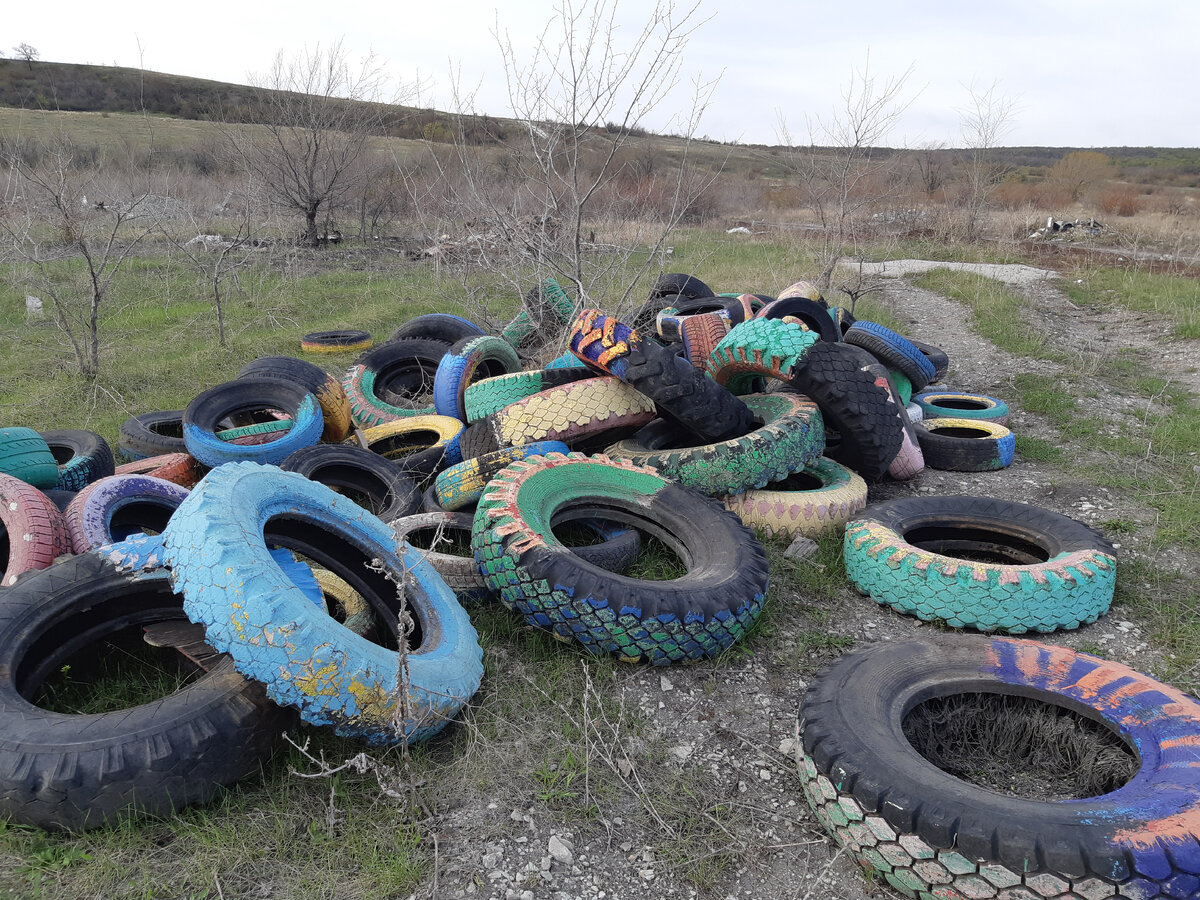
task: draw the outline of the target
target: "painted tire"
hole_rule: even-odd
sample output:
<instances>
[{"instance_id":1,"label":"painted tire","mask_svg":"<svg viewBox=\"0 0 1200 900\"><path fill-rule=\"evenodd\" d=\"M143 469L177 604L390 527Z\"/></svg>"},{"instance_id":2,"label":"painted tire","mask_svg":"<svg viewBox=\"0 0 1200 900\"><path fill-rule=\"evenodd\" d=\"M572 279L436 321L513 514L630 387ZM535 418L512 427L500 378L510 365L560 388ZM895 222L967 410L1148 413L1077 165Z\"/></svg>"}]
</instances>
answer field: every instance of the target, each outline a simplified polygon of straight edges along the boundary
<instances>
[{"instance_id":1,"label":"painted tire","mask_svg":"<svg viewBox=\"0 0 1200 900\"><path fill-rule=\"evenodd\" d=\"M818 288L806 281L801 280L793 283L779 293L778 299L803 298L813 301L827 309L827 305Z\"/></svg>"},{"instance_id":2,"label":"painted tire","mask_svg":"<svg viewBox=\"0 0 1200 900\"><path fill-rule=\"evenodd\" d=\"M437 504L444 510L454 511L474 506L493 476L512 462L532 456L554 452L567 453L569 448L562 441L540 441L520 446L504 448L465 461L451 467L438 474L433 485Z\"/></svg>"},{"instance_id":3,"label":"painted tire","mask_svg":"<svg viewBox=\"0 0 1200 900\"><path fill-rule=\"evenodd\" d=\"M280 468L298 473L313 481L323 484L352 500L384 521L415 512L420 502L419 492L416 483L391 462L368 450L348 445L317 445L298 450L281 463Z\"/></svg>"},{"instance_id":4,"label":"painted tire","mask_svg":"<svg viewBox=\"0 0 1200 900\"><path fill-rule=\"evenodd\" d=\"M240 676L226 658L175 692L135 707L96 714L64 714L39 708L27 699L81 649L129 627L183 617L181 597L174 596L165 570L138 572L116 566L104 553L90 553L67 558L6 590L0 609L0 815L41 828L78 830L116 823L119 816L136 811L162 816L210 799L220 787L259 773L289 717L267 699L261 687Z\"/></svg>"},{"instance_id":5,"label":"painted tire","mask_svg":"<svg viewBox=\"0 0 1200 900\"><path fill-rule=\"evenodd\" d=\"M351 632L360 636L368 636L374 627L375 617L369 603L344 580L324 567L317 567L311 570L318 587L332 616Z\"/></svg>"},{"instance_id":6,"label":"painted tire","mask_svg":"<svg viewBox=\"0 0 1200 900\"><path fill-rule=\"evenodd\" d=\"M640 465L653 467L664 476L708 495L735 494L747 489L760 488L803 468L820 457L825 444L824 427L817 405L801 395L792 393L746 395L743 399L761 425L744 436L704 446L687 446L690 436L671 422L656 420L631 437L613 444L605 451L606 455L630 460Z\"/></svg>"},{"instance_id":7,"label":"painted tire","mask_svg":"<svg viewBox=\"0 0 1200 900\"><path fill-rule=\"evenodd\" d=\"M357 427L366 428L407 417L435 413L432 403L425 403L420 399L432 394L437 366L449 347L442 342L425 339L406 339L386 343L365 354L348 369L343 379L343 386L350 401L352 421Z\"/></svg>"},{"instance_id":8,"label":"painted tire","mask_svg":"<svg viewBox=\"0 0 1200 900\"><path fill-rule=\"evenodd\" d=\"M906 406L891 372L881 364L874 364L866 368L866 371L885 381L888 388L892 409L900 422L903 430L902 442L897 454L888 467L887 472L888 476L896 480L909 480L920 474L925 468L924 458L915 426L908 415ZM901 378L907 380L903 374L895 372Z\"/></svg>"},{"instance_id":9,"label":"painted tire","mask_svg":"<svg viewBox=\"0 0 1200 900\"><path fill-rule=\"evenodd\" d=\"M555 325L560 327L570 322L575 310L575 304L555 279L550 278L526 292L523 301L524 308L502 330L500 337L515 348L525 344L532 337L561 333Z\"/></svg>"},{"instance_id":10,"label":"painted tire","mask_svg":"<svg viewBox=\"0 0 1200 900\"><path fill-rule=\"evenodd\" d=\"M451 345L464 338L482 335L486 333L480 326L463 317L444 313L430 313L414 317L396 329L388 339L388 343L404 339L422 339L438 341Z\"/></svg>"},{"instance_id":11,"label":"painted tire","mask_svg":"<svg viewBox=\"0 0 1200 900\"><path fill-rule=\"evenodd\" d=\"M146 475L174 483L187 488L194 487L209 469L188 453L175 453L158 456L148 457L118 466L113 474L120 475L131 474Z\"/></svg>"},{"instance_id":12,"label":"painted tire","mask_svg":"<svg viewBox=\"0 0 1200 900\"><path fill-rule=\"evenodd\" d=\"M372 346L371 336L368 332L355 330L335 330L310 333L302 337L300 346L303 351L315 353L337 353L366 350Z\"/></svg>"},{"instance_id":13,"label":"painted tire","mask_svg":"<svg viewBox=\"0 0 1200 900\"><path fill-rule=\"evenodd\" d=\"M793 376L791 386L815 401L820 408L827 430L826 455L854 469L868 482L880 479L900 451L903 440L903 428L894 408L886 381L863 369L861 356L869 356L851 345L818 342L806 355ZM830 430L836 430L839 439L835 447L829 440Z\"/></svg>"},{"instance_id":14,"label":"painted tire","mask_svg":"<svg viewBox=\"0 0 1200 900\"><path fill-rule=\"evenodd\" d=\"M906 408L907 413L911 422L915 424L924 420L924 411L916 403L910 402Z\"/></svg>"},{"instance_id":15,"label":"painted tire","mask_svg":"<svg viewBox=\"0 0 1200 900\"><path fill-rule=\"evenodd\" d=\"M111 448L102 436L93 432L81 430L55 430L41 433L58 465L59 476L54 488L61 490L78 491L100 478L111 476L115 473L115 461Z\"/></svg>"},{"instance_id":16,"label":"painted tire","mask_svg":"<svg viewBox=\"0 0 1200 900\"><path fill-rule=\"evenodd\" d=\"M1111 605L1115 583L1115 551L1110 543L1087 526L1055 512L1022 503L969 496L904 498L871 506L847 526L844 544L845 569L856 588L881 604L928 621L940 620L952 627L1018 633L1071 629L1096 620Z\"/></svg>"},{"instance_id":17,"label":"painted tire","mask_svg":"<svg viewBox=\"0 0 1200 900\"><path fill-rule=\"evenodd\" d=\"M829 315L828 307L822 303L803 297L779 298L765 305L755 316L760 319L781 319L788 317L797 319L823 341L838 342L842 339L841 331Z\"/></svg>"},{"instance_id":18,"label":"painted tire","mask_svg":"<svg viewBox=\"0 0 1200 900\"><path fill-rule=\"evenodd\" d=\"M893 369L888 371L888 375L892 382L896 390L896 394L901 404L906 407L913 401L913 395L912 384L906 375L898 370Z\"/></svg>"},{"instance_id":19,"label":"painted tire","mask_svg":"<svg viewBox=\"0 0 1200 900\"><path fill-rule=\"evenodd\" d=\"M470 426L463 436L463 456L468 459L506 447L519 446L542 441L559 441L571 445L601 437L607 442L630 433L650 422L656 415L654 402L635 388L612 376L603 376L577 381L541 392L516 402Z\"/></svg>"},{"instance_id":20,"label":"painted tire","mask_svg":"<svg viewBox=\"0 0 1200 900\"><path fill-rule=\"evenodd\" d=\"M500 338L486 335L463 339L452 346L439 363L435 375L433 392L435 409L439 415L457 418L463 422L467 421L464 397L467 387L476 380L519 372L521 368L521 362L511 344Z\"/></svg>"},{"instance_id":21,"label":"painted tire","mask_svg":"<svg viewBox=\"0 0 1200 900\"><path fill-rule=\"evenodd\" d=\"M729 320L715 312L685 317L680 326L680 335L683 346L685 358L696 368L703 369L709 356L729 331Z\"/></svg>"},{"instance_id":22,"label":"painted tire","mask_svg":"<svg viewBox=\"0 0 1200 900\"><path fill-rule=\"evenodd\" d=\"M47 568L59 555L72 552L71 538L63 515L53 501L38 489L11 475L0 474L0 571L0 587L10 587L23 572Z\"/></svg>"},{"instance_id":23,"label":"painted tire","mask_svg":"<svg viewBox=\"0 0 1200 900\"><path fill-rule=\"evenodd\" d=\"M276 465L299 448L319 443L325 422L315 395L302 386L272 378L247 377L218 385L203 392L190 402L183 415L184 440L189 453L202 463L213 467L232 462L249 461ZM224 418L248 413L267 408L279 409L292 419L292 425L284 435L266 443L253 445L239 445L222 440L215 432L218 423Z\"/></svg>"},{"instance_id":24,"label":"painted tire","mask_svg":"<svg viewBox=\"0 0 1200 900\"><path fill-rule=\"evenodd\" d=\"M814 538L841 528L867 504L867 484L857 473L828 458L821 457L800 471L760 488L725 497L724 504L748 526L762 531L771 536L803 536Z\"/></svg>"},{"instance_id":25,"label":"painted tire","mask_svg":"<svg viewBox=\"0 0 1200 900\"><path fill-rule=\"evenodd\" d=\"M339 378L306 361L289 357L276 356L258 358L242 368L235 377L239 379L250 376L276 378L300 384L315 395L321 407L324 423L322 442L337 443L345 439L352 426L349 400Z\"/></svg>"},{"instance_id":26,"label":"painted tire","mask_svg":"<svg viewBox=\"0 0 1200 900\"><path fill-rule=\"evenodd\" d=\"M304 720L377 745L423 740L441 730L478 689L482 673L482 652L469 618L442 580L411 546L397 548L393 532L374 516L329 489L295 474L250 463L234 463L215 470L190 494L165 531L167 562L189 618L205 624L209 643L232 656L241 672L265 684L269 696L281 705L297 705ZM296 587L280 583L277 565L266 549L267 541L297 550L344 579L395 627L399 607L395 580L405 586L406 605L415 618L414 646L407 655L409 715L398 708L400 655L354 634L328 615L319 614Z\"/></svg>"},{"instance_id":27,"label":"painted tire","mask_svg":"<svg viewBox=\"0 0 1200 900\"><path fill-rule=\"evenodd\" d=\"M400 464L423 451L435 449L442 450L448 466L462 460L459 440L465 427L461 419L440 415L423 415L398 420L363 430L362 436L369 451Z\"/></svg>"},{"instance_id":28,"label":"painted tire","mask_svg":"<svg viewBox=\"0 0 1200 900\"><path fill-rule=\"evenodd\" d=\"M572 356L573 365L564 365L537 370L507 374L481 380L468 385L464 394L465 421L473 423L503 409L509 405L539 392L595 376L592 370L586 367Z\"/></svg>"},{"instance_id":29,"label":"painted tire","mask_svg":"<svg viewBox=\"0 0 1200 900\"><path fill-rule=\"evenodd\" d=\"M1010 411L1004 401L989 396L955 391L925 391L915 395L912 399L922 410L925 418L950 418L986 420L998 425L1007 425Z\"/></svg>"},{"instance_id":30,"label":"painted tire","mask_svg":"<svg viewBox=\"0 0 1200 900\"><path fill-rule=\"evenodd\" d=\"M1015 453L1015 436L1007 427L984 420L956 418L926 418L914 426L926 464L933 469L955 471L990 471L1004 468L1012 463Z\"/></svg>"},{"instance_id":31,"label":"painted tire","mask_svg":"<svg viewBox=\"0 0 1200 900\"><path fill-rule=\"evenodd\" d=\"M561 354L557 357L545 365L545 370L550 370L586 368L582 362L568 351Z\"/></svg>"},{"instance_id":32,"label":"painted tire","mask_svg":"<svg viewBox=\"0 0 1200 900\"><path fill-rule=\"evenodd\" d=\"M643 341L635 330L591 308L583 311L572 326L569 342L570 350L592 368L609 373L628 383L653 401L660 415L674 420L707 442L716 442L744 434L753 428L753 417L747 406L726 389L668 349L649 341Z\"/></svg>"},{"instance_id":33,"label":"painted tire","mask_svg":"<svg viewBox=\"0 0 1200 900\"><path fill-rule=\"evenodd\" d=\"M0 428L0 474L10 475L37 488L54 488L59 478L59 469L53 452L43 437L32 429L19 426Z\"/></svg>"},{"instance_id":34,"label":"painted tire","mask_svg":"<svg viewBox=\"0 0 1200 900\"><path fill-rule=\"evenodd\" d=\"M481 572L506 606L521 613L529 624L550 629L561 641L578 642L591 654L615 653L626 661L646 660L654 664L716 656L742 637L760 614L768 584L766 552L741 521L710 499L629 462L574 454L553 454L513 463L495 477L480 500L474 519L473 548ZM588 564L556 540L549 523L570 517L574 506L603 505L606 518L637 527L663 540L690 568L684 576L670 581L647 581L616 575Z\"/></svg>"},{"instance_id":35,"label":"painted tire","mask_svg":"<svg viewBox=\"0 0 1200 900\"><path fill-rule=\"evenodd\" d=\"M921 390L935 377L935 369L929 359L905 337L877 323L858 319L845 333L844 340L873 354L886 366L903 372L910 380L914 390Z\"/></svg>"},{"instance_id":36,"label":"painted tire","mask_svg":"<svg viewBox=\"0 0 1200 900\"><path fill-rule=\"evenodd\" d=\"M1200 707L1195 698L1123 665L1062 647L1006 637L945 636L918 641L888 642L846 655L819 675L809 687L800 708L798 761L804 794L824 827L870 872L909 898L974 898L1165 898L1197 896L1200 854L1194 822L1200 813L1200 779L1193 759L1200 740ZM1141 758L1135 774L1123 785L1094 797L1059 801L1015 798L958 779L922 757L903 730L911 710L931 700L971 694L1006 695L1075 714L1116 735Z\"/></svg>"},{"instance_id":37,"label":"painted tire","mask_svg":"<svg viewBox=\"0 0 1200 900\"><path fill-rule=\"evenodd\" d=\"M717 382L736 394L750 393L761 377L790 382L798 364L802 362L819 339L817 334L797 324L774 319L760 319L756 318L735 327L718 343L705 363L705 368Z\"/></svg>"},{"instance_id":38,"label":"painted tire","mask_svg":"<svg viewBox=\"0 0 1200 900\"><path fill-rule=\"evenodd\" d=\"M111 476L96 482L79 492L68 506L64 516L70 534L73 552L80 553L125 539L136 533L154 534L161 533L176 510L189 493L187 488L155 477L128 474Z\"/></svg>"},{"instance_id":39,"label":"painted tire","mask_svg":"<svg viewBox=\"0 0 1200 900\"><path fill-rule=\"evenodd\" d=\"M119 428L118 448L122 456L130 461L169 454L188 452L183 438L182 409L144 413L126 419Z\"/></svg>"},{"instance_id":40,"label":"painted tire","mask_svg":"<svg viewBox=\"0 0 1200 900\"><path fill-rule=\"evenodd\" d=\"M741 311L741 305L735 302L731 304L730 298L713 296L689 301L675 302L655 315L655 332L663 342L674 344L683 342L684 325L688 320L703 316L713 316L721 319L722 330L728 330L729 307L732 305L735 310Z\"/></svg>"}]
</instances>

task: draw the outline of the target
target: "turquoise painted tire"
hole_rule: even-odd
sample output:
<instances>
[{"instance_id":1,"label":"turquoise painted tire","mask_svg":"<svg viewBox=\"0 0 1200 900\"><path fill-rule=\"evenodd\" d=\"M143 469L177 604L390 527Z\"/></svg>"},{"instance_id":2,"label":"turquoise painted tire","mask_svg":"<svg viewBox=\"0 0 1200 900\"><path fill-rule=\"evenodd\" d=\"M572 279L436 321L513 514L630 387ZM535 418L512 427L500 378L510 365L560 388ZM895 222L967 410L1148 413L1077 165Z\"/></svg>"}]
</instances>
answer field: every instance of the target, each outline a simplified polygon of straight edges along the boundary
<instances>
[{"instance_id":1,"label":"turquoise painted tire","mask_svg":"<svg viewBox=\"0 0 1200 900\"><path fill-rule=\"evenodd\" d=\"M33 429L20 426L0 428L0 474L7 474L38 488L54 488L59 478L58 464L47 441Z\"/></svg>"},{"instance_id":2,"label":"turquoise painted tire","mask_svg":"<svg viewBox=\"0 0 1200 900\"><path fill-rule=\"evenodd\" d=\"M881 604L928 621L941 621L952 627L1019 634L1070 629L1095 621L1111 605L1115 584L1115 552L1111 544L1088 526L1054 512L1023 503L968 496L902 498L871 506L847 525L844 544L845 569L855 587Z\"/></svg>"},{"instance_id":3,"label":"turquoise painted tire","mask_svg":"<svg viewBox=\"0 0 1200 900\"><path fill-rule=\"evenodd\" d=\"M914 395L911 400L922 409L924 419L949 418L986 420L998 425L1007 425L1010 413L1009 408L1005 402L997 398L984 395L957 391L942 390L938 391L925 391Z\"/></svg>"},{"instance_id":4,"label":"turquoise painted tire","mask_svg":"<svg viewBox=\"0 0 1200 900\"><path fill-rule=\"evenodd\" d=\"M605 451L607 455L630 460L640 465L653 467L665 476L709 495L735 494L744 490L758 488L800 470L820 457L825 445L824 425L816 404L799 393L750 394L742 397L759 426L745 435L716 443L693 447L691 435L672 422L660 419L650 423L634 435L611 445Z\"/></svg>"},{"instance_id":5,"label":"turquoise painted tire","mask_svg":"<svg viewBox=\"0 0 1200 900\"><path fill-rule=\"evenodd\" d=\"M820 339L819 335L799 324L775 319L755 318L733 327L718 343L705 362L704 368L717 381L735 394L744 394L753 391L755 383L764 377L775 380L790 381L797 366Z\"/></svg>"},{"instance_id":6,"label":"turquoise painted tire","mask_svg":"<svg viewBox=\"0 0 1200 900\"><path fill-rule=\"evenodd\" d=\"M435 409L439 415L452 417L467 422L464 394L468 386L478 379L495 377L520 371L522 364L511 344L497 337L486 335L466 338L455 343L440 361L435 373L433 394Z\"/></svg>"},{"instance_id":7,"label":"turquoise painted tire","mask_svg":"<svg viewBox=\"0 0 1200 900\"><path fill-rule=\"evenodd\" d=\"M545 390L593 377L594 373L572 356L575 365L563 365L553 368L512 373L479 380L467 386L464 395L465 422L473 423L501 410L510 405Z\"/></svg>"},{"instance_id":8,"label":"turquoise painted tire","mask_svg":"<svg viewBox=\"0 0 1200 900\"><path fill-rule=\"evenodd\" d=\"M454 595L416 549L397 544L393 533L384 523L331 490L298 474L249 463L234 463L215 470L187 497L164 532L167 562L189 618L206 625L208 642L231 655L242 674L262 682L277 704L298 706L304 719L376 746L424 740L442 729L477 691L482 675L482 654L476 632ZM367 599L396 642L397 583L404 585L406 604L416 622L407 659L408 685L400 680L400 656L397 650L364 639L319 610L283 576L267 548L267 542L294 549L341 577Z\"/></svg>"},{"instance_id":9,"label":"turquoise painted tire","mask_svg":"<svg viewBox=\"0 0 1200 900\"><path fill-rule=\"evenodd\" d=\"M556 333L555 325L562 326L569 324L574 313L575 303L554 278L548 278L526 293L523 302L524 307L502 330L500 337L514 347L520 347L538 334ZM535 315L529 314L532 306Z\"/></svg>"},{"instance_id":10,"label":"turquoise painted tire","mask_svg":"<svg viewBox=\"0 0 1200 900\"><path fill-rule=\"evenodd\" d=\"M613 653L626 661L646 661L657 665L716 656L743 637L760 613L768 586L766 553L748 528L714 501L642 467L621 460L572 454L552 454L512 463L494 478L479 501L474 520L472 541L475 558L486 581L506 606L521 613L529 624L550 630L559 640L578 643L591 654ZM607 518L652 534L671 548L689 569L682 577L666 581L650 581L618 575L583 561L555 537L550 525L580 517L594 517L599 505Z\"/></svg>"}]
</instances>

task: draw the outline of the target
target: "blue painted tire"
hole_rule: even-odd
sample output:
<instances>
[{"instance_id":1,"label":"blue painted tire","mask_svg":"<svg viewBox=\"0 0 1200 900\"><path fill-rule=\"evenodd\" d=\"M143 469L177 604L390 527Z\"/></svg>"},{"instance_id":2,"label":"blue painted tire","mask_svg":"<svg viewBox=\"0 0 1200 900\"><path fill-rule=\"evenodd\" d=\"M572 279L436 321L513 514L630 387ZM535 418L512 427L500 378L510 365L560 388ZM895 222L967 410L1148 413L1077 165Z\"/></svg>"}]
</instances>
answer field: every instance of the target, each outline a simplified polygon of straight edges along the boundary
<instances>
[{"instance_id":1,"label":"blue painted tire","mask_svg":"<svg viewBox=\"0 0 1200 900\"><path fill-rule=\"evenodd\" d=\"M397 544L394 535L379 519L325 487L294 473L248 463L234 463L212 471L179 509L165 533L166 557L189 618L205 624L209 643L232 656L240 672L263 683L277 704L297 706L306 722L331 726L340 735L360 738L375 746L424 740L441 730L477 691L482 675L482 650L468 616L445 583L414 548ZM345 580L372 605L379 618L393 624L399 609L395 580L406 587L407 605L416 622L408 656L407 716L400 711L400 653L353 633L330 616L319 613L295 585L281 584L279 567L267 550L267 541L296 549ZM380 559L382 571L374 571L366 564Z\"/></svg>"},{"instance_id":2,"label":"blue painted tire","mask_svg":"<svg viewBox=\"0 0 1200 900\"><path fill-rule=\"evenodd\" d=\"M146 475L122 474L101 479L77 493L65 510L64 515L75 553L81 553L151 530L161 532L190 491L186 488L162 479Z\"/></svg>"},{"instance_id":3,"label":"blue painted tire","mask_svg":"<svg viewBox=\"0 0 1200 900\"><path fill-rule=\"evenodd\" d=\"M844 334L844 341L873 353L886 367L901 371L909 378L913 390L920 391L935 378L935 366L917 346L901 335L877 323L858 319Z\"/></svg>"},{"instance_id":4,"label":"blue painted tire","mask_svg":"<svg viewBox=\"0 0 1200 900\"><path fill-rule=\"evenodd\" d=\"M1109 609L1115 589L1115 551L1110 543L1086 525L1052 511L1019 502L968 496L907 497L870 506L846 526L844 549L845 570L857 589L880 604L927 621L942 621L952 627L1019 634L1071 629L1094 621Z\"/></svg>"},{"instance_id":5,"label":"blue painted tire","mask_svg":"<svg viewBox=\"0 0 1200 900\"><path fill-rule=\"evenodd\" d=\"M498 337L484 335L461 340L454 344L439 363L434 378L434 406L437 414L467 421L464 394L467 386L478 380L519 372L522 364L512 345Z\"/></svg>"},{"instance_id":6,"label":"blue painted tire","mask_svg":"<svg viewBox=\"0 0 1200 900\"><path fill-rule=\"evenodd\" d=\"M549 369L568 368L586 368L583 362L578 359L573 353L567 351L546 364L545 368Z\"/></svg>"},{"instance_id":7,"label":"blue painted tire","mask_svg":"<svg viewBox=\"0 0 1200 900\"><path fill-rule=\"evenodd\" d=\"M1089 898L1195 898L1200 890L1200 852L1194 823L1200 812L1200 771L1194 760L1200 741L1200 705L1195 698L1124 665L1070 649L1028 640L960 635L881 643L845 655L811 681L800 708L798 761L804 794L819 820L870 873L908 897ZM1055 718L1106 739L1107 748L1132 750L1131 776L1121 784L1082 785L1078 799L1030 799L987 788L945 771L920 752L911 730L949 702L979 703L991 699L1034 711L1040 706L1053 711L1029 722ZM924 725L932 744L954 730L956 721L942 717L942 726Z\"/></svg>"},{"instance_id":8,"label":"blue painted tire","mask_svg":"<svg viewBox=\"0 0 1200 900\"><path fill-rule=\"evenodd\" d=\"M184 442L189 453L205 465L216 467L230 462L247 461L277 465L296 450L319 443L324 429L323 413L316 396L302 386L268 377L246 377L218 385L200 394L190 402L183 415ZM218 422L227 417L266 408L280 409L292 419L292 425L281 437L266 443L250 445L232 444L216 435Z\"/></svg>"}]
</instances>

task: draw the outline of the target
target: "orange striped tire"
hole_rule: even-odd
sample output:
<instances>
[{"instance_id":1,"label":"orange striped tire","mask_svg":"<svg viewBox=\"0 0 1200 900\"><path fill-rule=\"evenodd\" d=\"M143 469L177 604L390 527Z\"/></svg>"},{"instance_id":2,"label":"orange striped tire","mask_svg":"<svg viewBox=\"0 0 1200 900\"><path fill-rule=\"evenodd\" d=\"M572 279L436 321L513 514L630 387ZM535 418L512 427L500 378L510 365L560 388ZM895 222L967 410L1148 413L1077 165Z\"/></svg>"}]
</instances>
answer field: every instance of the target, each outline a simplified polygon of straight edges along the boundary
<instances>
[{"instance_id":1,"label":"orange striped tire","mask_svg":"<svg viewBox=\"0 0 1200 900\"><path fill-rule=\"evenodd\" d=\"M194 487L209 469L188 453L171 453L137 460L116 467L114 474L118 475L135 474L159 478L187 488Z\"/></svg>"},{"instance_id":2,"label":"orange striped tire","mask_svg":"<svg viewBox=\"0 0 1200 900\"><path fill-rule=\"evenodd\" d=\"M11 586L22 572L47 568L58 555L72 552L71 538L63 515L51 500L38 489L13 476L0 473L0 522L3 526L0 543L0 567L0 587Z\"/></svg>"},{"instance_id":3,"label":"orange striped tire","mask_svg":"<svg viewBox=\"0 0 1200 900\"><path fill-rule=\"evenodd\" d=\"M841 528L859 511L865 507L867 499L867 484L857 473L826 457L821 457L800 471L760 488L725 497L723 504L741 518L744 524L764 532L770 536L802 536L814 538Z\"/></svg>"}]
</instances>

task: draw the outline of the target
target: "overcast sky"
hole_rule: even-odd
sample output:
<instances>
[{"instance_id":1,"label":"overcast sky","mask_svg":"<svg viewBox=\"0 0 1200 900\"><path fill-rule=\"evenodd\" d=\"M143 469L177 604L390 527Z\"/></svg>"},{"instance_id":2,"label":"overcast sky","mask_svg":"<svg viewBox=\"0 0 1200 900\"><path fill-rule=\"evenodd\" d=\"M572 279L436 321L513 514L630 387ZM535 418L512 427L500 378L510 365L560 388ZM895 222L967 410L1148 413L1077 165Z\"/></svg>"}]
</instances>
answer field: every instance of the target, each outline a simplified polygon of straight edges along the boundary
<instances>
[{"instance_id":1,"label":"overcast sky","mask_svg":"<svg viewBox=\"0 0 1200 900\"><path fill-rule=\"evenodd\" d=\"M1200 146L1200 4L1191 0L1137 4L1122 0L992 0L988 3L879 0L816 3L781 0L703 0L700 16L708 17L684 49L685 78L721 79L695 134L756 144L781 142L781 116L794 138L807 141L818 120L828 121L855 71L868 65L878 84L901 77L912 66L900 96L909 103L885 143L911 147L932 141L962 145L962 108L990 86L1015 105L1002 146ZM365 2L358 0L257 0L245 3L166 3L143 0L59 0L53 3L7 2L0 38L6 56L19 41L35 46L43 60L129 66L240 83L267 71L277 51L292 53L340 39L352 54L374 53L398 83L425 80L422 105L450 108L452 69L475 95L476 111L510 115L502 63L494 33L498 22L522 56L552 15L550 0L468 0ZM672 115L690 107L689 92L680 89L641 123L654 130L680 130ZM620 6L621 35L635 31L650 2L628 0Z\"/></svg>"}]
</instances>

